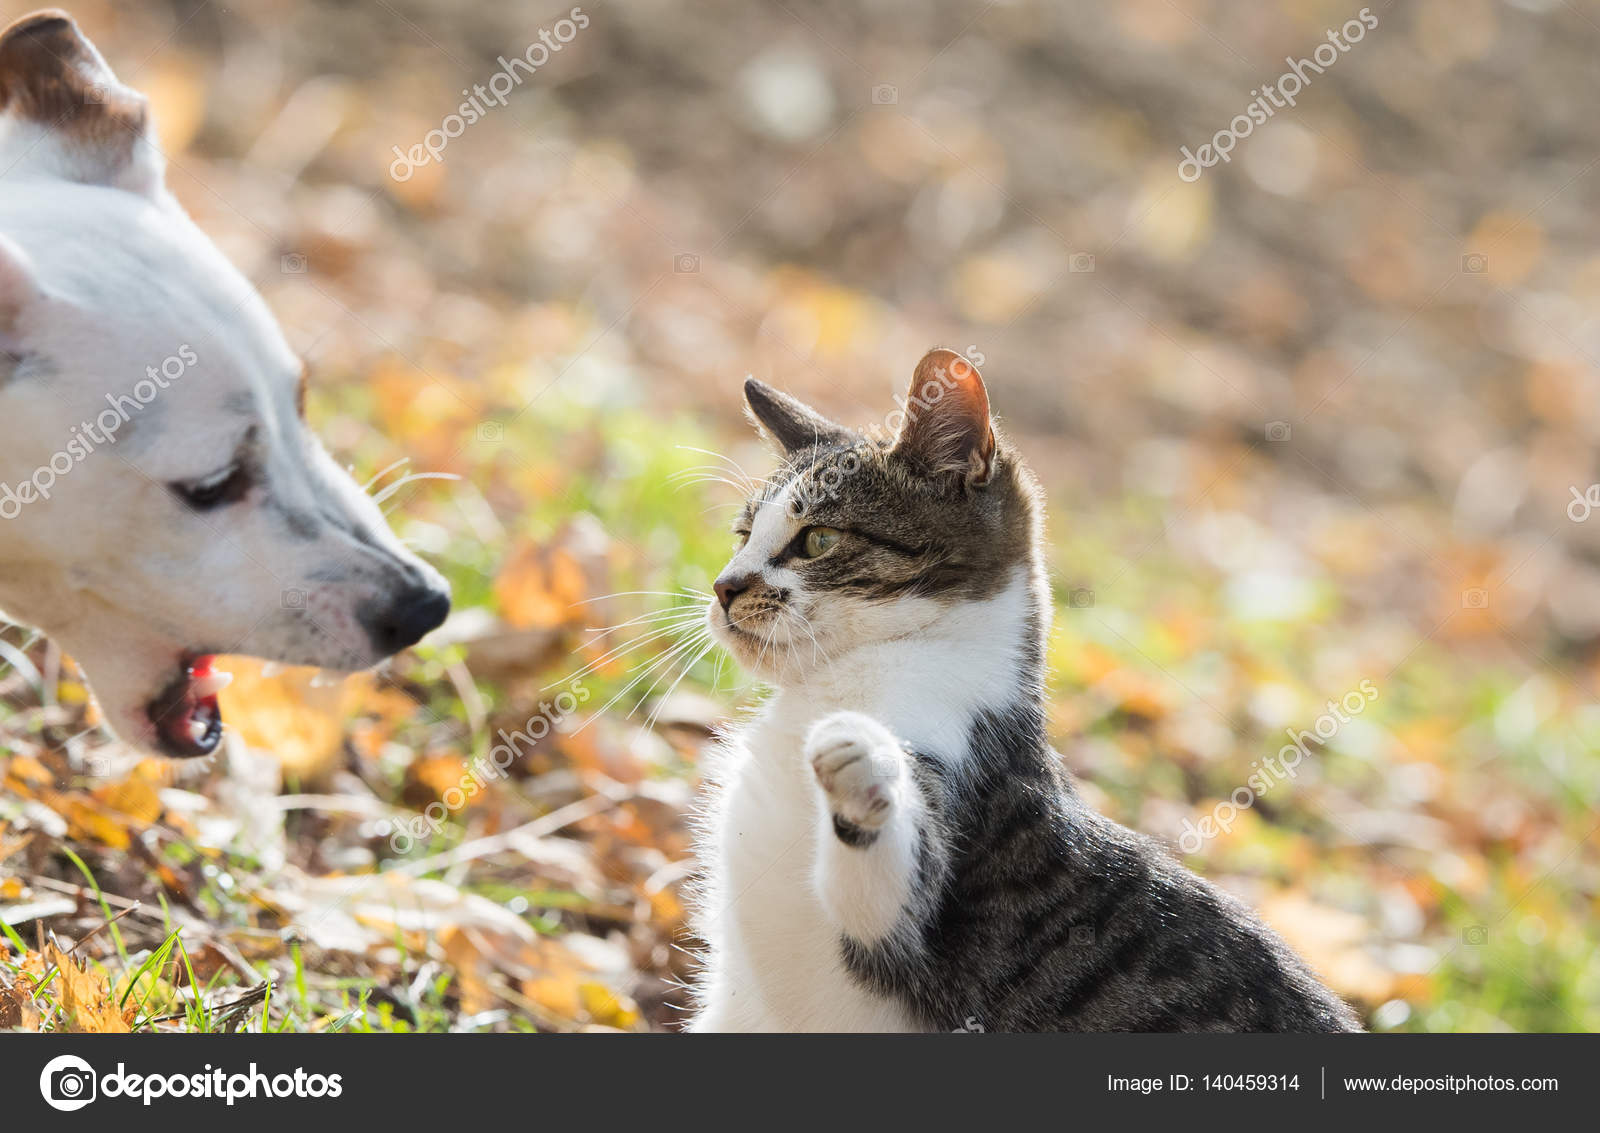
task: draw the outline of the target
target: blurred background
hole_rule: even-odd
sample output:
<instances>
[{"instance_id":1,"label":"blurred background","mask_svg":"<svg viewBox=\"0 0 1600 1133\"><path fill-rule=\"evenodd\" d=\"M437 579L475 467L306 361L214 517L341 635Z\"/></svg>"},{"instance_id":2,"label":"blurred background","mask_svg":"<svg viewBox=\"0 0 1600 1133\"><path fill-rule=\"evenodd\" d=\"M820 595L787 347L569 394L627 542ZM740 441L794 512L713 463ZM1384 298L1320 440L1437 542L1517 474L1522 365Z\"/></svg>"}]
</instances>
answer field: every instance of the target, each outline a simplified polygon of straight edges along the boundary
<instances>
[{"instance_id":1,"label":"blurred background","mask_svg":"<svg viewBox=\"0 0 1600 1133\"><path fill-rule=\"evenodd\" d=\"M760 477L771 461L741 419L740 384L752 373L854 424L882 421L925 348L949 344L980 362L997 412L1048 486L1057 617L1051 652L1054 738L1094 806L1170 844L1188 865L1251 902L1377 1030L1600 1029L1600 753L1600 466L1599 119L1593 114L1600 7L1586 0L969 2L738 0L519 1L74 3L71 9L123 79L153 99L174 193L262 291L314 373L310 419L338 458L381 492L398 531L451 577L458 609L442 633L383 672L343 681L234 659L227 753L203 768L141 760L101 732L72 663L22 626L0 638L0 1028L475 1030L668 1029L682 1016L689 810L710 729L759 694L731 665L681 652L646 618L708 584L726 555L738 468ZM1269 756L1332 717L1290 776L1250 784ZM1258 93L1304 59L1292 107ZM84 940L68 977L38 991L60 948Z\"/></svg>"}]
</instances>

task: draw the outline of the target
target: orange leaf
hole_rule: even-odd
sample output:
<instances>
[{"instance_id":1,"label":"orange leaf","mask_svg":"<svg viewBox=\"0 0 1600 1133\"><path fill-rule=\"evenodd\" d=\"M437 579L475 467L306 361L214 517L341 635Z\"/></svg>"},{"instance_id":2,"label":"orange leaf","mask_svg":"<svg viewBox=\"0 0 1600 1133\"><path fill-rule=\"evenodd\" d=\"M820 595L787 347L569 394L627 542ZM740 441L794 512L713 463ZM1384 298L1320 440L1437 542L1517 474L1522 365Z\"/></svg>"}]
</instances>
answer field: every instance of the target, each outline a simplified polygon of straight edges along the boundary
<instances>
[{"instance_id":1,"label":"orange leaf","mask_svg":"<svg viewBox=\"0 0 1600 1133\"><path fill-rule=\"evenodd\" d=\"M31 839L32 835L22 835L14 838L5 836L4 828L0 828L0 863L8 857L26 847Z\"/></svg>"},{"instance_id":2,"label":"orange leaf","mask_svg":"<svg viewBox=\"0 0 1600 1133\"><path fill-rule=\"evenodd\" d=\"M495 595L505 619L516 628L552 628L568 624L578 615L580 605L586 596L584 572L570 552L560 547L548 549L526 543L510 559L495 581Z\"/></svg>"},{"instance_id":3,"label":"orange leaf","mask_svg":"<svg viewBox=\"0 0 1600 1133\"><path fill-rule=\"evenodd\" d=\"M51 941L47 945L47 957L57 968L59 974L54 985L65 1019L66 1030L76 1033L128 1033L131 1029L128 1022L113 1000L106 978L102 973L79 966L78 962Z\"/></svg>"},{"instance_id":4,"label":"orange leaf","mask_svg":"<svg viewBox=\"0 0 1600 1133\"><path fill-rule=\"evenodd\" d=\"M147 825L157 820L163 809L156 786L145 778L131 778L120 783L105 785L94 790L93 795L111 814L124 817L140 825Z\"/></svg>"},{"instance_id":5,"label":"orange leaf","mask_svg":"<svg viewBox=\"0 0 1600 1133\"><path fill-rule=\"evenodd\" d=\"M224 717L249 746L274 754L282 763L286 776L311 780L331 766L341 752L347 718L367 695L375 679L367 674L358 674L336 684L316 684L317 669L288 667L269 677L262 662L240 657L219 658L218 667L234 674L234 681L220 696Z\"/></svg>"},{"instance_id":6,"label":"orange leaf","mask_svg":"<svg viewBox=\"0 0 1600 1133\"><path fill-rule=\"evenodd\" d=\"M461 1012L470 1015L480 1013L494 1006L496 998L484 976L484 971L493 969L492 965L469 933L454 925L448 925L441 932L438 939L448 961L455 972L461 1000Z\"/></svg>"},{"instance_id":7,"label":"orange leaf","mask_svg":"<svg viewBox=\"0 0 1600 1133\"><path fill-rule=\"evenodd\" d=\"M592 1020L602 1025L622 1029L632 1029L639 1022L639 1013L635 1007L604 984L590 979L580 984L578 989L580 1002Z\"/></svg>"},{"instance_id":8,"label":"orange leaf","mask_svg":"<svg viewBox=\"0 0 1600 1133\"><path fill-rule=\"evenodd\" d=\"M128 825L117 816L109 814L89 798L69 795L55 795L45 801L67 821L69 839L76 841L90 841L99 843L112 849L125 850L131 845L132 837Z\"/></svg>"}]
</instances>

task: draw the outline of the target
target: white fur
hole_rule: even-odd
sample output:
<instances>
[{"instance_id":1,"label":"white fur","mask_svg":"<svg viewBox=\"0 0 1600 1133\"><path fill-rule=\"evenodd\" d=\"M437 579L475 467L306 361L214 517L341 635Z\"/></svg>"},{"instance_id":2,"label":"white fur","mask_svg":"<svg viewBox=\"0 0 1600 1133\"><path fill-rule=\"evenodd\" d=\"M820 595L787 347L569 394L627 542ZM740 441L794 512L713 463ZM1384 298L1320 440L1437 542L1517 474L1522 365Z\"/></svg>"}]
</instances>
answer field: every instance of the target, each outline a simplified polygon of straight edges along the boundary
<instances>
[{"instance_id":1,"label":"white fur","mask_svg":"<svg viewBox=\"0 0 1600 1133\"><path fill-rule=\"evenodd\" d=\"M886 937L912 893L917 808L921 806L902 753L907 747L960 768L970 723L979 709L1011 700L1035 581L1020 567L1007 586L989 600L945 605L922 597L872 605L829 596L819 603L797 588L781 632L782 646L763 648L728 633L718 604L707 611L713 629L746 666L782 684L754 717L728 737L716 757L700 848L707 875L698 918L708 950L694 1029L708 1031L887 1031L917 1029L901 1005L864 989L844 968L839 947L843 933L868 943ZM840 744L853 744L871 756L853 783L835 783L835 795L861 797L875 784L892 799L876 839L866 847L847 847L834 835L828 798L814 765ZM750 543L780 548L799 527L786 511L762 509ZM747 564L760 569L759 552Z\"/></svg>"},{"instance_id":2,"label":"white fur","mask_svg":"<svg viewBox=\"0 0 1600 1133\"><path fill-rule=\"evenodd\" d=\"M49 500L35 499L0 524L0 608L49 632L83 666L111 726L131 743L153 742L145 705L174 674L185 653L227 651L335 668L360 668L380 660L357 621L357 609L421 584L443 588L443 579L398 544L372 500L326 455L294 410L301 365L259 295L186 215L162 184L162 162L151 138L136 142L126 157L89 152L80 138L58 137L34 123L0 116L0 349L24 359L19 367L0 357L0 484L16 486L66 451L76 429L108 408L106 397L128 395L155 368L186 351L195 360L123 427L57 478ZM227 468L247 431L254 428L264 490L205 516L191 513L167 485L198 480ZM302 516L305 536L285 537L283 510ZM289 591L307 595L300 610Z\"/></svg>"},{"instance_id":3,"label":"white fur","mask_svg":"<svg viewBox=\"0 0 1600 1133\"><path fill-rule=\"evenodd\" d=\"M851 847L837 837L817 837L814 870L817 895L831 922L853 939L874 945L887 941L913 896L911 888L915 875L918 826L926 806L913 779L910 761L896 736L871 716L845 709L821 718L810 728L802 748L823 797L824 815L838 815L876 837L871 847Z\"/></svg>"}]
</instances>

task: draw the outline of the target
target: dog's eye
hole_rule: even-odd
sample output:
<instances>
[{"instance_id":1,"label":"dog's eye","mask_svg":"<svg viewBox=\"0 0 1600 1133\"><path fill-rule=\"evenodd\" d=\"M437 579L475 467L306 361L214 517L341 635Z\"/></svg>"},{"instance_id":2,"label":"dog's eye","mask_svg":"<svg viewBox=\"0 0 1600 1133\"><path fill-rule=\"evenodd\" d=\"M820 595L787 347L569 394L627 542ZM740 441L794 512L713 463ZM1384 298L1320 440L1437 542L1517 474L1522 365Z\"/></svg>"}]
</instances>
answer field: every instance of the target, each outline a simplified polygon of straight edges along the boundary
<instances>
[{"instance_id":1,"label":"dog's eye","mask_svg":"<svg viewBox=\"0 0 1600 1133\"><path fill-rule=\"evenodd\" d=\"M824 554L838 543L844 534L836 529L824 527L811 527L805 531L802 546L803 558L814 559Z\"/></svg>"},{"instance_id":2,"label":"dog's eye","mask_svg":"<svg viewBox=\"0 0 1600 1133\"><path fill-rule=\"evenodd\" d=\"M242 465L235 464L220 472L197 481L172 483L169 487L188 506L198 511L208 511L237 501L245 495L250 486L250 476Z\"/></svg>"}]
</instances>

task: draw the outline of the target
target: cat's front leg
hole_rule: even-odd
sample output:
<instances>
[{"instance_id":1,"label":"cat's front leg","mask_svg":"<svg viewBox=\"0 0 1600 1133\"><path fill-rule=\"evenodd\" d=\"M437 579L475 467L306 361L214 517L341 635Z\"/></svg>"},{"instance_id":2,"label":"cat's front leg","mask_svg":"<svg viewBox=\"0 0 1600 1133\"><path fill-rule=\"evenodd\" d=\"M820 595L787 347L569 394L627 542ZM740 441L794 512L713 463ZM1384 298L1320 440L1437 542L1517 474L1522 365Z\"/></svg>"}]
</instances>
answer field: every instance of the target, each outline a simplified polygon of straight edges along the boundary
<instances>
[{"instance_id":1,"label":"cat's front leg","mask_svg":"<svg viewBox=\"0 0 1600 1133\"><path fill-rule=\"evenodd\" d=\"M825 912L847 936L868 945L880 943L921 911L927 896L926 879L918 876L939 855L918 852L932 833L931 816L910 755L894 734L871 716L843 710L820 719L809 731L803 748L822 800L822 822L816 834L815 885Z\"/></svg>"}]
</instances>

